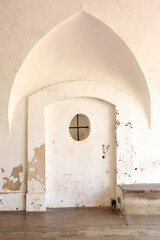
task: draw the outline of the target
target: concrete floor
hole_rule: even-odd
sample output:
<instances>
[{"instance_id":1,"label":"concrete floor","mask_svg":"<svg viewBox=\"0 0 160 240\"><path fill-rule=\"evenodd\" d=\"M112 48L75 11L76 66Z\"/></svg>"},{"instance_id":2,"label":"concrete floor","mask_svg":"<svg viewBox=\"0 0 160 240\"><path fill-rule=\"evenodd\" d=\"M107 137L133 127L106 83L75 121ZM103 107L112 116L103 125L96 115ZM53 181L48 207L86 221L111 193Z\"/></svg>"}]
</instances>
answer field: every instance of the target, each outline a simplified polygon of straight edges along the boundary
<instances>
[{"instance_id":1,"label":"concrete floor","mask_svg":"<svg viewBox=\"0 0 160 240\"><path fill-rule=\"evenodd\" d=\"M160 216L131 216L125 217L120 214L115 208L67 208L63 209L51 209L46 212L40 213L11 212L0 212L0 239L7 240L12 239L29 239L33 240L38 239L69 240L104 240L151 240L160 240Z\"/></svg>"}]
</instances>

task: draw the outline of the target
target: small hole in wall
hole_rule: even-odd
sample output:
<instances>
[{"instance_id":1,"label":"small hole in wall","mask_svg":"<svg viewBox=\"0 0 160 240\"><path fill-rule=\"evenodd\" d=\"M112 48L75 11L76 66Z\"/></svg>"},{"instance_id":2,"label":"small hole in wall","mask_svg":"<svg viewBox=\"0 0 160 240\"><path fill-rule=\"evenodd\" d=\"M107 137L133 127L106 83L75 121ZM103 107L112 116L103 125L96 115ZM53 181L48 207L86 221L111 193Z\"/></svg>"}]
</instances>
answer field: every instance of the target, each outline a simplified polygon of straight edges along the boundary
<instances>
[{"instance_id":1,"label":"small hole in wall","mask_svg":"<svg viewBox=\"0 0 160 240\"><path fill-rule=\"evenodd\" d=\"M111 205L116 207L116 200L115 199L111 199Z\"/></svg>"}]
</instances>

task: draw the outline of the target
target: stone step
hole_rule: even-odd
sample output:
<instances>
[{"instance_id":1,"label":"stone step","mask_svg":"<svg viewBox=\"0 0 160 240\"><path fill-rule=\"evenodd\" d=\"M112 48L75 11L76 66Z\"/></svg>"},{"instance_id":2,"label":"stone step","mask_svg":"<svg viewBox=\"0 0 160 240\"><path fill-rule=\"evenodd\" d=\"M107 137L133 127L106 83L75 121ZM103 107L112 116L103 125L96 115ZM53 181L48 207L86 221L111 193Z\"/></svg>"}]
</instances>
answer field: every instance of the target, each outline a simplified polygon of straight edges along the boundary
<instances>
[{"instance_id":1,"label":"stone step","mask_svg":"<svg viewBox=\"0 0 160 240\"><path fill-rule=\"evenodd\" d=\"M123 215L128 214L128 215L132 214L137 215L137 214L142 215L155 215L160 214L160 184L132 184L130 185L118 185L117 188L117 208L121 211Z\"/></svg>"}]
</instances>

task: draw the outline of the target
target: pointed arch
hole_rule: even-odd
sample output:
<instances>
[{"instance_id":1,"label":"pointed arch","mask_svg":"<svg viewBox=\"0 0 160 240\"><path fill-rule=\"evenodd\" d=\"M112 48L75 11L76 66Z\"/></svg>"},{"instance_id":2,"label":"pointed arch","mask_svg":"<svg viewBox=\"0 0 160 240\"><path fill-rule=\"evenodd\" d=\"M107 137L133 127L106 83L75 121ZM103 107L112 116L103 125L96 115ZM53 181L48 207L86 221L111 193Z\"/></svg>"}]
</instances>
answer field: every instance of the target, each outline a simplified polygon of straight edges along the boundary
<instances>
[{"instance_id":1,"label":"pointed arch","mask_svg":"<svg viewBox=\"0 0 160 240\"><path fill-rule=\"evenodd\" d=\"M37 43L30 52L24 61L15 78L12 88L10 96L8 112L9 116L9 123L11 124L15 107L22 99L26 98L32 94L47 86L61 82L82 80L82 85L84 80L105 82L125 92L139 102L143 108L149 123L151 110L150 97L148 87L142 71L134 56L122 39L107 26L96 18L85 12L79 12L56 26Z\"/></svg>"}]
</instances>

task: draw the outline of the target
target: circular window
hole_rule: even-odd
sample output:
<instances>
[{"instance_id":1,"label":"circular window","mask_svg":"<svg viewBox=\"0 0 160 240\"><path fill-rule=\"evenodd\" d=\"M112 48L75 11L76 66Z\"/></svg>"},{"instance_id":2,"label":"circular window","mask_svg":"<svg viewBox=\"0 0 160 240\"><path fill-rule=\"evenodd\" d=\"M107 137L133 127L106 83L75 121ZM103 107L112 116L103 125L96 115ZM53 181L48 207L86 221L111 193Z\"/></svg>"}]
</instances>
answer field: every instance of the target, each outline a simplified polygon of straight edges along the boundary
<instances>
[{"instance_id":1,"label":"circular window","mask_svg":"<svg viewBox=\"0 0 160 240\"><path fill-rule=\"evenodd\" d=\"M74 140L79 141L86 139L89 136L90 132L90 122L87 116L83 114L78 114L74 116L70 123L69 130L71 136Z\"/></svg>"}]
</instances>

